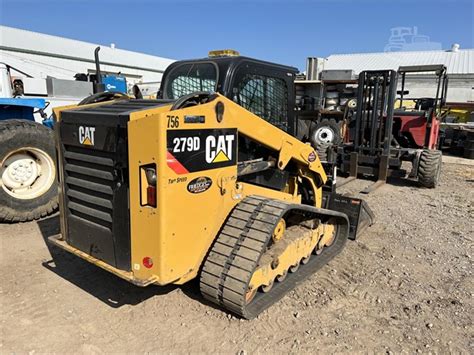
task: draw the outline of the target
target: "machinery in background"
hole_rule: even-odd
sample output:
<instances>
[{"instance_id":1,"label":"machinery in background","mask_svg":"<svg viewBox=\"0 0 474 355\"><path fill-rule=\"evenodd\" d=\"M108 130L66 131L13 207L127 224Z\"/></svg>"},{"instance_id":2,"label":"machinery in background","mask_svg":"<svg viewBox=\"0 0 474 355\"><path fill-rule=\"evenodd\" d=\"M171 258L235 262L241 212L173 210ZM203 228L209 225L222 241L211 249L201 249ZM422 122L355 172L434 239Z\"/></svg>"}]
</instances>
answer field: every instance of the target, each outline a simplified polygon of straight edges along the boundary
<instances>
[{"instance_id":1,"label":"machinery in background","mask_svg":"<svg viewBox=\"0 0 474 355\"><path fill-rule=\"evenodd\" d=\"M447 102L445 108L444 119L441 125L443 132L440 142L440 148L452 154L462 156L468 159L474 159L474 102Z\"/></svg>"},{"instance_id":2,"label":"machinery in background","mask_svg":"<svg viewBox=\"0 0 474 355\"><path fill-rule=\"evenodd\" d=\"M0 63L0 221L13 222L26 221L43 217L56 209L58 204L57 196L56 157L52 128L54 123L51 117L53 107L77 104L84 98L94 93L99 96L104 90L115 91L112 96L116 96L115 90L126 91L126 82L124 77L109 75L101 76L98 54L100 47L95 50L96 66L96 75L88 78L86 74L76 74L76 80L64 80L52 78L42 79L34 78L17 68L13 68L5 63ZM20 73L22 76L14 76L13 72Z\"/></svg>"},{"instance_id":3,"label":"machinery in background","mask_svg":"<svg viewBox=\"0 0 474 355\"><path fill-rule=\"evenodd\" d=\"M61 190L60 207L61 234L50 238L50 242L138 286L180 284L199 277L200 290L206 299L242 317L253 318L280 299L297 285L332 259L343 249L348 239L355 239L373 220L373 215L364 201L324 190L328 178L314 149L298 138L295 113L294 68L240 56L228 50L210 54L209 58L174 62L165 71L157 100L127 99L79 107L55 109Z\"/></svg>"},{"instance_id":4,"label":"machinery in background","mask_svg":"<svg viewBox=\"0 0 474 355\"><path fill-rule=\"evenodd\" d=\"M355 118L349 126L349 142L337 147L337 164L341 172L349 175L347 182L357 178L359 174L376 177L377 181L362 192L368 193L384 183L388 177L407 177L407 171L402 168L402 161L411 162L412 168L409 177L414 178L424 187L433 188L437 186L441 171L441 152L438 147L442 109L445 105L448 83L445 65L401 66L397 72L392 70L364 71L359 75L357 106ZM406 74L434 73L437 81L436 94L432 97L406 97L409 93L405 88ZM399 79L401 79L401 89L397 91Z\"/></svg>"},{"instance_id":5,"label":"machinery in background","mask_svg":"<svg viewBox=\"0 0 474 355\"><path fill-rule=\"evenodd\" d=\"M308 58L306 75L296 79L297 114L300 120L298 127L301 134L316 148L331 179L335 183L336 171L349 176L345 183L355 180L358 175L373 176L378 182L364 191L369 192L384 183L389 176L415 178L423 187L435 187L438 183L441 165L441 153L439 145L440 133L440 124L444 117L448 80L444 65L411 66L399 68L398 72L388 70L366 71L360 73L357 81L352 70L323 70L323 60L319 58ZM409 92L405 90L407 76L432 73L437 83L436 92L432 97L406 97ZM409 174L402 167L402 161L412 162L412 168ZM397 91L398 85L402 89Z\"/></svg>"},{"instance_id":6,"label":"machinery in background","mask_svg":"<svg viewBox=\"0 0 474 355\"><path fill-rule=\"evenodd\" d=\"M322 70L321 66L322 58L315 58L309 57L307 63L307 70L305 75L298 77L295 81L296 88L297 116L304 124L300 123L300 130L317 150L321 160L327 161L329 148L340 144L347 139L346 134L347 123L351 121L354 115L357 104L356 98L357 94L357 78L353 70Z\"/></svg>"}]
</instances>

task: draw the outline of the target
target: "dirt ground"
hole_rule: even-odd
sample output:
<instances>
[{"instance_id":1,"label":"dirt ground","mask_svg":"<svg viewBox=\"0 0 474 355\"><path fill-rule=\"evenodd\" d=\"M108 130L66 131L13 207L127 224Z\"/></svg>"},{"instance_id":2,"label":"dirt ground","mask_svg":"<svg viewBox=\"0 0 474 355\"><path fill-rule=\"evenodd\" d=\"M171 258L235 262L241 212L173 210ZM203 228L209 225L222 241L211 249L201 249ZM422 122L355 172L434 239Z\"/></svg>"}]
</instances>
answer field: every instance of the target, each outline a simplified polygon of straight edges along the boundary
<instances>
[{"instance_id":1,"label":"dirt ground","mask_svg":"<svg viewBox=\"0 0 474 355\"><path fill-rule=\"evenodd\" d=\"M1 259L0 290L0 352L57 353L85 352L89 353L138 352L194 353L199 352L236 353L340 352L413 353L474 353L473 301L474 177L474 166L445 163L441 186L434 190L420 189L411 184L396 181L365 197L377 217L377 222L355 242L350 242L342 253L328 265L252 322L240 320L204 302L195 283L179 287L158 287L138 288L102 270L47 244L45 238L58 232L58 217L54 216L38 222L0 226ZM364 180L346 185L345 191L355 194L370 183Z\"/></svg>"}]
</instances>

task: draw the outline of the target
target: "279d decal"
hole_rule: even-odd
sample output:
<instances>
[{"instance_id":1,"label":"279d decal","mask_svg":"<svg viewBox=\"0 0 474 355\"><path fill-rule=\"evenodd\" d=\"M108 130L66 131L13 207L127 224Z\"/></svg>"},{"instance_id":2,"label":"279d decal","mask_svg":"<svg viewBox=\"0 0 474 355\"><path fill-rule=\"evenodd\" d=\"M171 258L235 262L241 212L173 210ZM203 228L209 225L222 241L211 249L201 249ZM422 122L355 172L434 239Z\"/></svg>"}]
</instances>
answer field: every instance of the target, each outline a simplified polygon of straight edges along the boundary
<instances>
[{"instance_id":1,"label":"279d decal","mask_svg":"<svg viewBox=\"0 0 474 355\"><path fill-rule=\"evenodd\" d=\"M237 145L237 129L207 129L203 130L169 130L167 133L167 164L171 168L178 174L183 174L235 165L237 161L236 153Z\"/></svg>"}]
</instances>

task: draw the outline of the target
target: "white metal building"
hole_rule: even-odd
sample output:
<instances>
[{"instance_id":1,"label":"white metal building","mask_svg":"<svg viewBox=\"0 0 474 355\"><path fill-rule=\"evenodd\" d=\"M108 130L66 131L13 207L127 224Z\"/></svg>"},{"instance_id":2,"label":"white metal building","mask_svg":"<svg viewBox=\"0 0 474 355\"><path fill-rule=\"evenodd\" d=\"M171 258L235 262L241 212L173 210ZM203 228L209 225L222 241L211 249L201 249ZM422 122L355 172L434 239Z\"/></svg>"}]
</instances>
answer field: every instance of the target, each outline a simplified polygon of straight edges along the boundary
<instances>
[{"instance_id":1,"label":"white metal building","mask_svg":"<svg viewBox=\"0 0 474 355\"><path fill-rule=\"evenodd\" d=\"M449 84L447 101L454 102L474 102L474 49L459 49L459 45L455 45L449 50L394 52L372 53L346 54L337 54L329 56L324 63L324 70L341 69L353 69L357 74L364 70L392 69L397 70L399 66L416 65L443 64L447 67L447 71L449 78ZM421 74L406 82L410 84L411 94L420 97L433 95L433 78Z\"/></svg>"},{"instance_id":2,"label":"white metal building","mask_svg":"<svg viewBox=\"0 0 474 355\"><path fill-rule=\"evenodd\" d=\"M95 74L94 51L98 45L90 43L54 36L4 26L0 26L0 61L5 63L35 78L45 78L49 77L73 80L76 73ZM129 87L136 83L153 83L157 85L161 80L162 74L168 65L172 63L174 60L116 48L113 44L109 46L101 46L100 55L102 73L120 73L125 76Z\"/></svg>"}]
</instances>

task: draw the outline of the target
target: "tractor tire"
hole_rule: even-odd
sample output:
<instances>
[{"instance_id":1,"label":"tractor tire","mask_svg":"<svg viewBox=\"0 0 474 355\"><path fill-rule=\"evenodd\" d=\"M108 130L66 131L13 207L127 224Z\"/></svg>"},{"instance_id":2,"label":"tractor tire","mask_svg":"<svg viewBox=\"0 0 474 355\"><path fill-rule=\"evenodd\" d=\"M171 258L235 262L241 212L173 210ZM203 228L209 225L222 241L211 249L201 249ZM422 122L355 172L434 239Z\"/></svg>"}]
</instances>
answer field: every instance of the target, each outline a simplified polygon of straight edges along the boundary
<instances>
[{"instance_id":1,"label":"tractor tire","mask_svg":"<svg viewBox=\"0 0 474 355\"><path fill-rule=\"evenodd\" d=\"M328 144L337 145L342 142L341 128L335 119L331 118L332 119L324 119L320 121L314 128L311 133L311 142L322 144Z\"/></svg>"},{"instance_id":2,"label":"tractor tire","mask_svg":"<svg viewBox=\"0 0 474 355\"><path fill-rule=\"evenodd\" d=\"M53 212L58 207L58 186L56 172L56 155L53 131L39 123L18 119L0 121L0 222L23 222L41 218Z\"/></svg>"},{"instance_id":3,"label":"tractor tire","mask_svg":"<svg viewBox=\"0 0 474 355\"><path fill-rule=\"evenodd\" d=\"M318 149L319 146L338 145L342 142L342 138L340 125L336 121L335 119L322 119L310 133L310 141L314 148Z\"/></svg>"},{"instance_id":4,"label":"tractor tire","mask_svg":"<svg viewBox=\"0 0 474 355\"><path fill-rule=\"evenodd\" d=\"M441 151L437 150L428 150L426 149L421 152L418 169L418 181L421 186L427 188L435 188L438 184L440 179L441 171L442 159L442 155Z\"/></svg>"}]
</instances>

